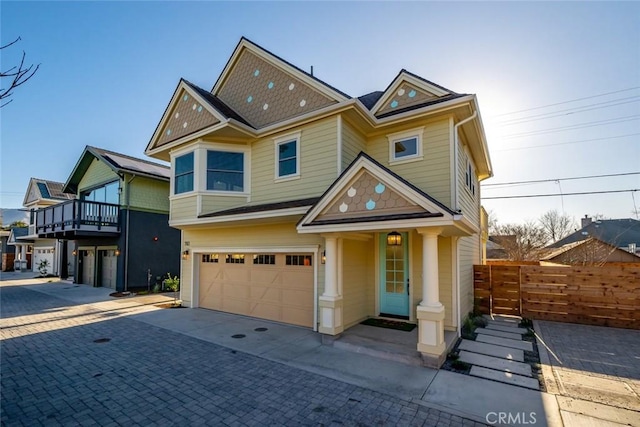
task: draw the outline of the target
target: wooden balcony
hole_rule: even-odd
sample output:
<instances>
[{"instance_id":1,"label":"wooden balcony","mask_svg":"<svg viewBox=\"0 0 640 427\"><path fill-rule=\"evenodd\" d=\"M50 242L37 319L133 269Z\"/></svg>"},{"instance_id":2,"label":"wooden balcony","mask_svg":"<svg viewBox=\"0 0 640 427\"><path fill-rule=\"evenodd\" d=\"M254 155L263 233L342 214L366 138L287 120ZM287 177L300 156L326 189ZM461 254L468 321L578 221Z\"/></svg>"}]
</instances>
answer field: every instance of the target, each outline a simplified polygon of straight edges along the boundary
<instances>
[{"instance_id":1,"label":"wooden balcony","mask_svg":"<svg viewBox=\"0 0 640 427\"><path fill-rule=\"evenodd\" d=\"M43 238L76 239L96 237L111 237L120 235L120 205L82 200L71 200L66 202L40 209L35 212L35 229L38 237Z\"/></svg>"}]
</instances>

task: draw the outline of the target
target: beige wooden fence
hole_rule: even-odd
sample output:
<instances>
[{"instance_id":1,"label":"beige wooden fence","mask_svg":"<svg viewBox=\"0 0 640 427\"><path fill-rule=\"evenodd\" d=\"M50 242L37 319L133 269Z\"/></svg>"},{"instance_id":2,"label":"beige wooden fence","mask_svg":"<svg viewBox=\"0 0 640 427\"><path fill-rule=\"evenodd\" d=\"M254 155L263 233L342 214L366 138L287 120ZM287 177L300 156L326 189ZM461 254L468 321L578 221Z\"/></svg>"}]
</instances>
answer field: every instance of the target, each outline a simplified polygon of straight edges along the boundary
<instances>
[{"instance_id":1,"label":"beige wooden fence","mask_svg":"<svg viewBox=\"0 0 640 427\"><path fill-rule=\"evenodd\" d=\"M482 313L521 315L526 318L636 329L640 329L640 267L615 266L597 267L547 266L525 265L483 265L474 267L474 292L476 307Z\"/></svg>"}]
</instances>

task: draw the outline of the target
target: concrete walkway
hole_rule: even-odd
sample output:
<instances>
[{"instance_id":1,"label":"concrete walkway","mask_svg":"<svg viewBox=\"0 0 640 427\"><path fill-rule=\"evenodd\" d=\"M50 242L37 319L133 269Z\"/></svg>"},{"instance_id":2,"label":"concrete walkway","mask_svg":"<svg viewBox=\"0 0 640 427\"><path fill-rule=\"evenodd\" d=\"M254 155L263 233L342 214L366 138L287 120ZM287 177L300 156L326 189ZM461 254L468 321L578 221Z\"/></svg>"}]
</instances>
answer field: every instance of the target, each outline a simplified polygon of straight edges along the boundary
<instances>
[{"instance_id":1,"label":"concrete walkway","mask_svg":"<svg viewBox=\"0 0 640 427\"><path fill-rule=\"evenodd\" d=\"M451 420L461 420L441 425L463 425L465 419L483 424L498 424L500 415L504 417L502 425L563 426L560 408L555 395L442 370L438 371L377 358L321 344L319 334L308 329L201 309L159 309L153 304L171 298L165 295L116 299L108 296L111 290L62 282L54 283L19 278L15 281L1 282L1 286L23 286L27 289L81 304L78 309L102 320L126 318L167 330L180 335L223 346L229 349L357 386L376 391L443 413L451 414Z\"/></svg>"},{"instance_id":2,"label":"concrete walkway","mask_svg":"<svg viewBox=\"0 0 640 427\"><path fill-rule=\"evenodd\" d=\"M543 373L547 390L556 395L564 425L568 427L597 426L617 427L624 426L640 427L640 331L614 328L545 321L534 321Z\"/></svg>"}]
</instances>

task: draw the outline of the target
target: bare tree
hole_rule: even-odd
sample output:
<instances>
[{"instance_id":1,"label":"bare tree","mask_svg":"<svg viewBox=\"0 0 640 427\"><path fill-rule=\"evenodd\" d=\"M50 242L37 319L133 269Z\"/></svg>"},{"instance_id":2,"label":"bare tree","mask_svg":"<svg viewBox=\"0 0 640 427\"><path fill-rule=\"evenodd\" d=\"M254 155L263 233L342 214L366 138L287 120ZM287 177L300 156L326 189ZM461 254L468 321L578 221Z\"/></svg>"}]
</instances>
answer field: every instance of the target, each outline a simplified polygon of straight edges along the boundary
<instances>
[{"instance_id":1,"label":"bare tree","mask_svg":"<svg viewBox=\"0 0 640 427\"><path fill-rule=\"evenodd\" d=\"M543 214L538 220L545 232L547 233L548 243L555 242L565 237L576 229L577 227L575 220L568 215L562 214L556 210L550 210Z\"/></svg>"},{"instance_id":2,"label":"bare tree","mask_svg":"<svg viewBox=\"0 0 640 427\"><path fill-rule=\"evenodd\" d=\"M546 243L547 237L545 230L534 222L529 221L522 224L512 224L496 225L493 240L504 248L510 260L527 261L539 260L540 254Z\"/></svg>"},{"instance_id":3,"label":"bare tree","mask_svg":"<svg viewBox=\"0 0 640 427\"><path fill-rule=\"evenodd\" d=\"M33 64L25 66L26 53L23 51L19 65L11 67L5 71L0 71L0 77L4 83L8 77L9 84L7 88L0 88L0 109L13 101L12 100L4 101L13 95L13 90L28 81L36 73L39 68L40 64L36 65L35 69ZM22 39L19 37L12 42L0 47L0 51L10 47Z\"/></svg>"}]
</instances>

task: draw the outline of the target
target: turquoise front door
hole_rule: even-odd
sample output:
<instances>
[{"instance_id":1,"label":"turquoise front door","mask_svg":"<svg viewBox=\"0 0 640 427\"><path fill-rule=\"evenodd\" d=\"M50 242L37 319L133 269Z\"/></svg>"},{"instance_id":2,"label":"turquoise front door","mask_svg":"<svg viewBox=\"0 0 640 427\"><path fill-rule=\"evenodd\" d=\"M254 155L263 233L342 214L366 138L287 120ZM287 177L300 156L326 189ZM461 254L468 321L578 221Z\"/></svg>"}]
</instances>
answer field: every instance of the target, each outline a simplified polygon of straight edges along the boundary
<instances>
[{"instance_id":1,"label":"turquoise front door","mask_svg":"<svg viewBox=\"0 0 640 427\"><path fill-rule=\"evenodd\" d=\"M381 233L379 237L380 291L380 316L388 315L405 317L409 317L409 303L408 246L406 233L401 233L401 243L398 245L389 245L387 241L387 233Z\"/></svg>"}]
</instances>

